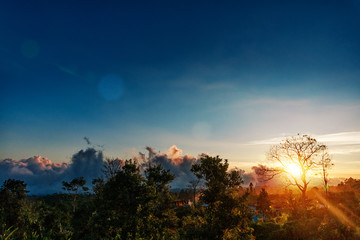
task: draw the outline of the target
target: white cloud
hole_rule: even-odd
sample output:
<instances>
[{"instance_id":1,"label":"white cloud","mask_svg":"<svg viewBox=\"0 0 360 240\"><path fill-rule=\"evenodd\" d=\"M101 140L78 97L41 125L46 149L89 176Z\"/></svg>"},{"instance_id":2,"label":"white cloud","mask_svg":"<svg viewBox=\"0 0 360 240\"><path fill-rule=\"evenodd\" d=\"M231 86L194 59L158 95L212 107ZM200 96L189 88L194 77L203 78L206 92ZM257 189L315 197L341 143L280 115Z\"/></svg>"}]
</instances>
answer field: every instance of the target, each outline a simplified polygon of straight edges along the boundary
<instances>
[{"instance_id":1,"label":"white cloud","mask_svg":"<svg viewBox=\"0 0 360 240\"><path fill-rule=\"evenodd\" d=\"M353 132L343 132L328 134L308 134L311 136L315 138L318 142L322 142L329 145L329 144L334 145L345 145L356 144L360 144L360 132L355 131ZM262 140L251 141L250 144L276 144L280 142L286 137L291 136L289 135L282 134L284 135L280 137L276 137Z\"/></svg>"},{"instance_id":2,"label":"white cloud","mask_svg":"<svg viewBox=\"0 0 360 240\"><path fill-rule=\"evenodd\" d=\"M330 134L316 135L314 135L314 136L317 140L328 144L335 145L343 145L356 144L360 144L360 132L359 132L353 131L355 132L342 132Z\"/></svg>"},{"instance_id":3,"label":"white cloud","mask_svg":"<svg viewBox=\"0 0 360 240\"><path fill-rule=\"evenodd\" d=\"M355 131L351 132L343 132L328 134L308 134L315 138L319 142L326 144L329 148L329 152L332 154L348 154L360 152L360 132ZM258 140L249 142L249 145L274 145L280 143L286 136L278 137L261 140Z\"/></svg>"},{"instance_id":4,"label":"white cloud","mask_svg":"<svg viewBox=\"0 0 360 240\"><path fill-rule=\"evenodd\" d=\"M76 177L83 176L90 184L92 179L96 178L101 176L101 172L103 161L102 151L101 153L92 148L88 148L87 150L81 150L73 155L71 163L54 163L49 159L36 156L26 159L17 160L9 159L0 160L0 184L7 179L17 179L25 181L27 188L31 194L44 194L57 192L61 191L61 185L63 180L68 181Z\"/></svg>"}]
</instances>

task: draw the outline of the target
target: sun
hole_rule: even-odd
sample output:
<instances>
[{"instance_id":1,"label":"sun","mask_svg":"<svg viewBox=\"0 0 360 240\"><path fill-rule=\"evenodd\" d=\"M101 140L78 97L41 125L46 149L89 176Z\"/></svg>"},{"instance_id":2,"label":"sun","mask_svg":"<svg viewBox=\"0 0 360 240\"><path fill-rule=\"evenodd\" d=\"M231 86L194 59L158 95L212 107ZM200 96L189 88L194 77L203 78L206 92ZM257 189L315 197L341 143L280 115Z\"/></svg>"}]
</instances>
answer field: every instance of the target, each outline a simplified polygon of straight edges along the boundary
<instances>
[{"instance_id":1,"label":"sun","mask_svg":"<svg viewBox=\"0 0 360 240\"><path fill-rule=\"evenodd\" d=\"M294 177L300 177L302 173L301 167L296 164L292 163L291 163L286 166L285 171L292 175Z\"/></svg>"}]
</instances>

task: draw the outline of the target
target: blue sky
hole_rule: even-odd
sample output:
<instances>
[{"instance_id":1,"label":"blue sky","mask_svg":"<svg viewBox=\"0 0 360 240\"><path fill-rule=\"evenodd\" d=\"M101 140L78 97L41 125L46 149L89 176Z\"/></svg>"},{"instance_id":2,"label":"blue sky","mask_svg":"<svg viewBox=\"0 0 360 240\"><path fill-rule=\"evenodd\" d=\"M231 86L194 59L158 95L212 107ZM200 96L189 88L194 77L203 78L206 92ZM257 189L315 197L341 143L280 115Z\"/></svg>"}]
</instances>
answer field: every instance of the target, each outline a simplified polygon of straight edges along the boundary
<instances>
[{"instance_id":1,"label":"blue sky","mask_svg":"<svg viewBox=\"0 0 360 240\"><path fill-rule=\"evenodd\" d=\"M360 169L360 143L360 1L270 1L229 1L225 3L206 1L172 1L138 2L109 1L105 3L75 1L5 1L0 10L0 136L0 157L20 159L40 154L56 162L69 161L73 153L85 146L83 137L87 136L94 142L104 146L106 156L130 156L149 145L160 151L165 151L174 144L187 153L194 155L204 152L228 158L233 165L246 168L265 160L266 140L299 133L308 133L324 139L330 134L336 143L332 150L343 174ZM347 136L346 140L338 136Z\"/></svg>"}]
</instances>

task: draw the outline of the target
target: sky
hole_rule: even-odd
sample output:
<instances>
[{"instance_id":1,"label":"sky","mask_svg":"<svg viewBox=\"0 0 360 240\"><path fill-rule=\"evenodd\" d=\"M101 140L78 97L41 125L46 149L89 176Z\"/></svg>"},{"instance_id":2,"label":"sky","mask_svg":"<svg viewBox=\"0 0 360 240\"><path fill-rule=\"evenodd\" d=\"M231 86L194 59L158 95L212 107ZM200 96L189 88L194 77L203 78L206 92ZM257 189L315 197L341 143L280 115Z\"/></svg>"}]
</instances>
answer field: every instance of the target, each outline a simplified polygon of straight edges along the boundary
<instances>
[{"instance_id":1,"label":"sky","mask_svg":"<svg viewBox=\"0 0 360 240\"><path fill-rule=\"evenodd\" d=\"M300 134L309 134L328 146L335 165L331 174L335 177L360 177L360 1L256 1L245 1L137 1L2 1L0 12L0 159L28 159L34 156L42 156L57 164L69 163L78 151L87 147L84 137L88 137L94 145L101 145L105 156L131 158L149 146L160 152L165 152L174 145L191 156L207 153L228 159L231 165L247 170L259 163L266 163L266 154L271 144L279 143L283 137Z\"/></svg>"}]
</instances>

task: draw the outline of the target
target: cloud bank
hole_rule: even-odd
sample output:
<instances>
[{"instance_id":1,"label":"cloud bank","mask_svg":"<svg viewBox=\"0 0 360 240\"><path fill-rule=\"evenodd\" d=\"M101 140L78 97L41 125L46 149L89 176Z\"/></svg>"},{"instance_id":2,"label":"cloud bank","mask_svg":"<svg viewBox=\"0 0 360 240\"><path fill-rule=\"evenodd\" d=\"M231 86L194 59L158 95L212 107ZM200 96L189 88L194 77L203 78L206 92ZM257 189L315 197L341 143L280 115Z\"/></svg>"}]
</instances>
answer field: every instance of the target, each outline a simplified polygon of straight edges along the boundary
<instances>
[{"instance_id":1,"label":"cloud bank","mask_svg":"<svg viewBox=\"0 0 360 240\"><path fill-rule=\"evenodd\" d=\"M316 135L308 134L313 137L318 141L325 144L329 147L329 152L333 154L349 154L353 153L360 152L360 132L353 131L355 132L342 132L330 134ZM252 145L274 145L280 143L285 137L277 137L275 138L267 139L263 140L253 141L248 144Z\"/></svg>"},{"instance_id":2,"label":"cloud bank","mask_svg":"<svg viewBox=\"0 0 360 240\"><path fill-rule=\"evenodd\" d=\"M87 184L90 188L92 180L96 178L103 177L104 157L102 152L90 147L85 150L81 150L73 155L70 163L54 163L49 159L38 156L20 160L6 159L0 161L0 180L1 184L7 179L11 178L25 181L30 194L50 194L62 191L62 181L70 181L76 177L85 177ZM164 153L156 152L150 147L146 147L148 154L140 153L132 159L138 163L142 172L146 170L149 165L162 165L165 170L169 170L176 177L170 185L173 189L178 188L186 188L190 181L196 179L195 175L191 171L192 165L200 160L200 158L207 154L202 154L196 157L188 155L182 155L182 150L173 145ZM235 169L241 171L246 187L251 181L255 185L257 181L254 173L247 173L243 170ZM119 157L118 160L123 161Z\"/></svg>"},{"instance_id":3,"label":"cloud bank","mask_svg":"<svg viewBox=\"0 0 360 240\"><path fill-rule=\"evenodd\" d=\"M98 151L92 148L89 148L85 150L81 150L75 154L74 154L70 163L54 163L48 159L40 156L36 156L26 159L19 160L9 159L0 160L0 180L1 184L8 178L23 180L27 184L27 188L30 192L30 194L47 194L61 191L62 181L69 181L73 178L83 176L87 181L89 185L92 179L100 177L102 174L103 156L101 151Z\"/></svg>"},{"instance_id":4,"label":"cloud bank","mask_svg":"<svg viewBox=\"0 0 360 240\"><path fill-rule=\"evenodd\" d=\"M139 154L144 162L143 166L147 167L149 163L152 164L157 165L161 164L165 170L169 170L175 177L174 181L170 185L174 188L186 188L190 181L196 179L195 175L191 171L191 166L199 161L201 157L208 155L205 152L195 157L188 155L181 156L182 150L173 145L168 150L166 153L157 153L150 147L145 148L148 152L148 156L147 160L144 153L139 153ZM231 171L240 171L244 181L243 185L248 186L252 182L255 186L258 182L255 172L246 172L241 169L236 168L234 169L228 169Z\"/></svg>"},{"instance_id":5,"label":"cloud bank","mask_svg":"<svg viewBox=\"0 0 360 240\"><path fill-rule=\"evenodd\" d=\"M186 188L190 181L196 178L194 174L191 171L191 167L200 157L196 158L189 155L181 156L182 150L173 145L168 150L166 153L156 153L153 148L149 147L145 147L148 152L148 157L146 158L144 153L139 153L139 158L141 158L143 163L141 165L142 169L145 170L149 164L152 165L162 165L165 170L169 170L175 177L174 181L169 185L173 188Z\"/></svg>"}]
</instances>

